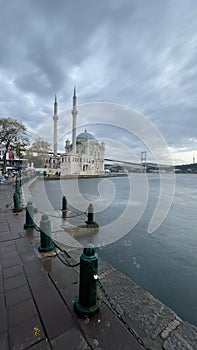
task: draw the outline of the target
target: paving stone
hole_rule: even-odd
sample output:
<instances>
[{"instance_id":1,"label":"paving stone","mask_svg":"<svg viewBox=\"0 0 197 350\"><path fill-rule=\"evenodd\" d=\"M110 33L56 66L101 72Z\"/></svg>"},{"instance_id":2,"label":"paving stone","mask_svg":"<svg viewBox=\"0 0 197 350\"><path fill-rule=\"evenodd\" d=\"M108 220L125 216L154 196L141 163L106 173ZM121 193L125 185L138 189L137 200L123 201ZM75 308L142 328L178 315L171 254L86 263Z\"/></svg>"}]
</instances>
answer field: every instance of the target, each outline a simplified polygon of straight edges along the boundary
<instances>
[{"instance_id":1,"label":"paving stone","mask_svg":"<svg viewBox=\"0 0 197 350\"><path fill-rule=\"evenodd\" d=\"M1 251L5 251L10 252L14 250L12 249L16 249L15 242L16 241L11 240L13 241L6 241L8 242L1 243L0 247Z\"/></svg>"},{"instance_id":2,"label":"paving stone","mask_svg":"<svg viewBox=\"0 0 197 350\"><path fill-rule=\"evenodd\" d=\"M25 285L18 288L11 290L6 293L6 304L8 308L9 308L20 303L24 301L32 298L31 292L30 291L28 285Z\"/></svg>"},{"instance_id":3,"label":"paving stone","mask_svg":"<svg viewBox=\"0 0 197 350\"><path fill-rule=\"evenodd\" d=\"M92 348L96 350L100 349L115 350L113 349L122 350L140 350L144 349L138 343L132 335L127 330L117 317L114 315L104 303L102 303L100 313L91 318L80 319L76 317L79 329L81 329L83 334L85 334L87 342Z\"/></svg>"},{"instance_id":4,"label":"paving stone","mask_svg":"<svg viewBox=\"0 0 197 350\"><path fill-rule=\"evenodd\" d=\"M5 217L5 213L0 212L0 221L2 225L8 224L7 223L7 221Z\"/></svg>"},{"instance_id":5,"label":"paving stone","mask_svg":"<svg viewBox=\"0 0 197 350\"><path fill-rule=\"evenodd\" d=\"M64 265L58 260L55 261L55 258L53 261L53 266L52 271L50 274L50 276L53 281L57 286L61 294L64 299L66 304L71 308L73 308L73 304L76 296L78 295L79 291L79 275L73 268L67 267ZM58 270L58 267L59 263L60 265L60 269L63 265L63 269Z\"/></svg>"},{"instance_id":6,"label":"paving stone","mask_svg":"<svg viewBox=\"0 0 197 350\"><path fill-rule=\"evenodd\" d=\"M2 225L6 225L7 223L7 221L5 217L5 213L0 212L0 218L1 222L0 220L1 224Z\"/></svg>"},{"instance_id":7,"label":"paving stone","mask_svg":"<svg viewBox=\"0 0 197 350\"><path fill-rule=\"evenodd\" d=\"M32 249L31 245L28 238L26 237L25 237L22 239L16 240L16 245L18 253L19 252L24 252L30 249Z\"/></svg>"},{"instance_id":8,"label":"paving stone","mask_svg":"<svg viewBox=\"0 0 197 350\"><path fill-rule=\"evenodd\" d=\"M7 227L3 228L0 227L0 231L1 235L8 235L8 231Z\"/></svg>"},{"instance_id":9,"label":"paving stone","mask_svg":"<svg viewBox=\"0 0 197 350\"><path fill-rule=\"evenodd\" d=\"M31 285L35 286L39 286L39 285L44 283L44 282L48 283L49 279L47 274L44 269L40 261L38 259L34 261L26 264L25 263L24 268L26 275L31 282Z\"/></svg>"},{"instance_id":10,"label":"paving stone","mask_svg":"<svg viewBox=\"0 0 197 350\"><path fill-rule=\"evenodd\" d=\"M11 242L16 239L20 237L17 235L13 236L15 235L12 235L10 231L7 231L6 234L2 235L2 238L1 243L5 244L6 243L10 241ZM0 237L1 239L1 235Z\"/></svg>"},{"instance_id":11,"label":"paving stone","mask_svg":"<svg viewBox=\"0 0 197 350\"><path fill-rule=\"evenodd\" d=\"M23 270L22 265L15 265L17 266L13 266L8 268L4 268L3 271L3 275L4 279L10 278L23 273Z\"/></svg>"},{"instance_id":12,"label":"paving stone","mask_svg":"<svg viewBox=\"0 0 197 350\"><path fill-rule=\"evenodd\" d=\"M0 293L4 292L3 291L3 281L1 279L0 284Z\"/></svg>"},{"instance_id":13,"label":"paving stone","mask_svg":"<svg viewBox=\"0 0 197 350\"><path fill-rule=\"evenodd\" d=\"M0 333L0 349L3 350L9 350L8 339L7 332L3 332L5 333Z\"/></svg>"},{"instance_id":14,"label":"paving stone","mask_svg":"<svg viewBox=\"0 0 197 350\"><path fill-rule=\"evenodd\" d=\"M36 344L31 347L31 350L51 350L51 347L48 342L47 340L48 339L44 340ZM60 350L61 350L61 348L57 349Z\"/></svg>"},{"instance_id":15,"label":"paving stone","mask_svg":"<svg viewBox=\"0 0 197 350\"><path fill-rule=\"evenodd\" d=\"M12 243L12 239L13 239L11 235L7 232L3 234L1 234L0 239L0 244L5 243L6 241L6 243L10 240Z\"/></svg>"},{"instance_id":16,"label":"paving stone","mask_svg":"<svg viewBox=\"0 0 197 350\"><path fill-rule=\"evenodd\" d=\"M93 349L122 349L127 350L141 349L136 341L123 325L111 311L107 308L105 304L102 304L102 308L100 314L97 315L90 319L79 319L77 315L73 312L73 302L75 298L79 291L77 282L79 277L73 269L66 267L62 270L58 270L58 260L53 262L53 268L50 274L51 278L53 279L73 314L73 316L78 326L78 329L82 330L82 334L85 334L89 344L91 345ZM58 337L57 342L57 346L55 342L52 342L52 345L56 346L54 350L58 350L58 344L60 350L65 348L60 346L66 338L67 335L70 348L69 349L78 349L75 344L73 339L73 348L72 347L72 342L69 336L69 332L72 334L73 330L72 331L67 332L63 337Z\"/></svg>"},{"instance_id":17,"label":"paving stone","mask_svg":"<svg viewBox=\"0 0 197 350\"><path fill-rule=\"evenodd\" d=\"M27 249L24 251L20 253L20 255L21 259L24 264L38 259L32 247L28 247L28 251Z\"/></svg>"},{"instance_id":18,"label":"paving stone","mask_svg":"<svg viewBox=\"0 0 197 350\"><path fill-rule=\"evenodd\" d=\"M52 283L47 274L41 267L40 263L33 262L25 265L24 266L26 274L34 299L36 303L43 322L47 330L47 334L50 340L54 338L74 327L74 322L70 312L67 307L56 288Z\"/></svg>"},{"instance_id":19,"label":"paving stone","mask_svg":"<svg viewBox=\"0 0 197 350\"><path fill-rule=\"evenodd\" d=\"M58 278L58 284L63 288L67 287L69 285L73 285L78 284L79 280L79 274L73 268L67 267L56 257L57 258L53 258L52 262L52 266L50 274L50 276L52 276L55 282ZM73 262L69 262L72 263L73 265Z\"/></svg>"},{"instance_id":20,"label":"paving stone","mask_svg":"<svg viewBox=\"0 0 197 350\"><path fill-rule=\"evenodd\" d=\"M181 321L180 321L176 319L174 320L170 323L169 324L166 328L167 329L163 330L161 334L160 333L160 337L163 339L166 339L170 334L171 332L177 328Z\"/></svg>"},{"instance_id":21,"label":"paving stone","mask_svg":"<svg viewBox=\"0 0 197 350\"><path fill-rule=\"evenodd\" d=\"M5 213L0 212L0 216L1 224L3 224L7 223L7 220L5 218Z\"/></svg>"},{"instance_id":22,"label":"paving stone","mask_svg":"<svg viewBox=\"0 0 197 350\"><path fill-rule=\"evenodd\" d=\"M154 339L159 336L162 331L167 327L169 323L173 321L176 317L175 312L155 298L149 293L141 288L137 285L131 280L127 277L121 273L117 271L112 271L111 273L101 278L101 282L102 282L106 290L114 301L128 316L130 320L130 324L136 331L141 337L150 337Z\"/></svg>"},{"instance_id":23,"label":"paving stone","mask_svg":"<svg viewBox=\"0 0 197 350\"><path fill-rule=\"evenodd\" d=\"M45 334L42 326L38 317L32 317L26 321L9 329L10 349L11 350L21 350L29 348L32 345L40 341L45 338ZM40 348L43 350L46 348Z\"/></svg>"},{"instance_id":24,"label":"paving stone","mask_svg":"<svg viewBox=\"0 0 197 350\"><path fill-rule=\"evenodd\" d=\"M2 261L2 267L5 268L11 267L13 266L20 265L22 263L20 258L19 257L18 255L16 258L12 258L8 259Z\"/></svg>"},{"instance_id":25,"label":"paving stone","mask_svg":"<svg viewBox=\"0 0 197 350\"><path fill-rule=\"evenodd\" d=\"M163 349L168 350L175 350L173 349L180 350L197 350L197 327L193 326L187 322L180 324L177 329L173 331L165 341L163 345Z\"/></svg>"},{"instance_id":26,"label":"paving stone","mask_svg":"<svg viewBox=\"0 0 197 350\"><path fill-rule=\"evenodd\" d=\"M1 293L0 296L0 310L4 308L5 308L5 298L3 293Z\"/></svg>"},{"instance_id":27,"label":"paving stone","mask_svg":"<svg viewBox=\"0 0 197 350\"><path fill-rule=\"evenodd\" d=\"M12 251L8 252L2 251L1 254L1 260L2 262L9 259L17 259L19 256L17 252L18 251Z\"/></svg>"},{"instance_id":28,"label":"paving stone","mask_svg":"<svg viewBox=\"0 0 197 350\"><path fill-rule=\"evenodd\" d=\"M23 229L19 223L17 219L17 216L15 215L10 215L9 212L7 213L6 214L9 224L9 228L13 239L15 238L19 238L19 236L20 238L19 233L24 230Z\"/></svg>"},{"instance_id":29,"label":"paving stone","mask_svg":"<svg viewBox=\"0 0 197 350\"><path fill-rule=\"evenodd\" d=\"M27 282L27 281L25 277L24 273L23 273L7 279L5 279L4 284L4 288L6 292L20 287L28 283Z\"/></svg>"},{"instance_id":30,"label":"paving stone","mask_svg":"<svg viewBox=\"0 0 197 350\"><path fill-rule=\"evenodd\" d=\"M71 329L71 330L62 334L51 342L53 350L62 350L68 348L66 349L73 350L91 350L86 341L79 330L77 329Z\"/></svg>"},{"instance_id":31,"label":"paving stone","mask_svg":"<svg viewBox=\"0 0 197 350\"><path fill-rule=\"evenodd\" d=\"M5 231L8 229L8 225L6 221L5 221L1 223L0 224L0 232Z\"/></svg>"},{"instance_id":32,"label":"paving stone","mask_svg":"<svg viewBox=\"0 0 197 350\"><path fill-rule=\"evenodd\" d=\"M8 314L9 326L14 326L19 325L30 318L34 316L37 316L37 310L34 303L32 299L30 299L12 307L8 309Z\"/></svg>"},{"instance_id":33,"label":"paving stone","mask_svg":"<svg viewBox=\"0 0 197 350\"><path fill-rule=\"evenodd\" d=\"M42 285L39 287L33 288L33 294L44 324L48 335L49 339L53 339L53 338L70 329L74 326L74 322L72 318L71 314L59 294L55 288L52 284Z\"/></svg>"},{"instance_id":34,"label":"paving stone","mask_svg":"<svg viewBox=\"0 0 197 350\"><path fill-rule=\"evenodd\" d=\"M0 333L5 333L6 330L7 332L8 326L7 314L6 309L2 308L4 309L1 309L0 314L1 315L0 320Z\"/></svg>"}]
</instances>

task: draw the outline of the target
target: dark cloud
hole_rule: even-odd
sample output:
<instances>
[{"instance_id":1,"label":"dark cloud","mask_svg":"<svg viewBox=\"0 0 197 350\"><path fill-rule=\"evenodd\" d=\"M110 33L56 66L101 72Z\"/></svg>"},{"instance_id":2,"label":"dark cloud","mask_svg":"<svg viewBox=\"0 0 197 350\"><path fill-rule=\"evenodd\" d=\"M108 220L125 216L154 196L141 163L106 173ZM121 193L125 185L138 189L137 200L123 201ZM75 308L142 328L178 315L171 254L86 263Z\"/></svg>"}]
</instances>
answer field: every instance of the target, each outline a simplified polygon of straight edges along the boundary
<instances>
[{"instance_id":1,"label":"dark cloud","mask_svg":"<svg viewBox=\"0 0 197 350\"><path fill-rule=\"evenodd\" d=\"M79 103L98 102L112 102L129 106L145 114L159 129L173 151L178 152L181 160L181 146L190 152L196 145L197 44L196 26L197 5L195 1L165 0L134 1L126 0L107 1L47 0L36 1L30 0L20 0L16 2L2 0L0 18L0 82L1 86L0 95L1 115L12 115L23 121L30 129L43 123L52 116L54 93L58 94L59 107L61 111L70 106L72 97L73 85L77 85ZM83 116L82 124L92 122ZM186 151L183 155L183 160L186 156Z\"/></svg>"}]
</instances>

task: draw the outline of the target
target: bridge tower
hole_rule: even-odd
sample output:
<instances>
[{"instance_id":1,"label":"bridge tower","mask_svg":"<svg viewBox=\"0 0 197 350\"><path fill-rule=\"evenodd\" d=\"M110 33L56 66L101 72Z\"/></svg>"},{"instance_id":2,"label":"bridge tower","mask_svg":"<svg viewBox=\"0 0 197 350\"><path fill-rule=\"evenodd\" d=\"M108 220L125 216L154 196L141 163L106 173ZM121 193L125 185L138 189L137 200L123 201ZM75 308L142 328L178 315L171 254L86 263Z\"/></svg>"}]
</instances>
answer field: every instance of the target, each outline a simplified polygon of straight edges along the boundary
<instances>
[{"instance_id":1,"label":"bridge tower","mask_svg":"<svg viewBox=\"0 0 197 350\"><path fill-rule=\"evenodd\" d=\"M146 164L147 152L146 151L142 151L141 154L141 172L147 173L146 172Z\"/></svg>"}]
</instances>

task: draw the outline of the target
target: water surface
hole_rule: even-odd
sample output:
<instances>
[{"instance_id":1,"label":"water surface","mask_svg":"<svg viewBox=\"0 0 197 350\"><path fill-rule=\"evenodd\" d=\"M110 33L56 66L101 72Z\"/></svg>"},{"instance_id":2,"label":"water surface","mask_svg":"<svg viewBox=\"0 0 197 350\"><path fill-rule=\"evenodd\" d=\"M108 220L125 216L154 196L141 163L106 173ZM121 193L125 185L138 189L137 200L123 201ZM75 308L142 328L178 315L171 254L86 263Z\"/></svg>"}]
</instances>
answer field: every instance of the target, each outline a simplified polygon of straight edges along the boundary
<instances>
[{"instance_id":1,"label":"water surface","mask_svg":"<svg viewBox=\"0 0 197 350\"><path fill-rule=\"evenodd\" d=\"M197 325L197 240L196 225L197 203L197 175L188 175L180 174L176 176L176 184L174 198L169 213L160 227L152 234L147 233L148 225L159 196L160 184L160 178L158 174L147 174L147 181L149 193L144 213L138 223L125 235L113 243L103 246L103 237L108 234L113 242L113 232L108 232L107 226L121 216L128 204L131 187L127 177L112 178L104 183L104 190L100 192L99 185L102 179L85 179L75 180L53 181L45 182L44 188L51 207L58 211L61 207L61 199L63 194L67 195L72 186L77 187L80 192L80 196L73 192L72 207L75 202L79 210L81 200L81 209L86 207L89 202L95 203L96 212L95 219L101 226L100 232L96 235L85 236L80 240L84 245L89 242L98 243L100 237L101 246L98 250L99 255L142 287L169 306L183 319ZM41 182L32 189L32 194L44 211L47 205L38 199L41 192ZM130 213L125 220L129 221L135 214L135 207L132 203ZM136 207L142 205L141 201L143 196L139 197L139 201L135 201Z\"/></svg>"}]
</instances>

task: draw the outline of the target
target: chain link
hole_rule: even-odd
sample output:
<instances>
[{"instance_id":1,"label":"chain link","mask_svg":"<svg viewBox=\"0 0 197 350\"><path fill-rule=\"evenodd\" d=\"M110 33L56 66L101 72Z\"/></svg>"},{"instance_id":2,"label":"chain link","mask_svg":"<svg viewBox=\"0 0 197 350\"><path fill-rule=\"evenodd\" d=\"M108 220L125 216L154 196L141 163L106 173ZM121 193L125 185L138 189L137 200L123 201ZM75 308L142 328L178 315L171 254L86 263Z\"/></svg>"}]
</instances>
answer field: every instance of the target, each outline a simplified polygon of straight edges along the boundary
<instances>
[{"instance_id":1,"label":"chain link","mask_svg":"<svg viewBox=\"0 0 197 350\"><path fill-rule=\"evenodd\" d=\"M121 313L118 309L118 308L112 300L108 293L106 291L104 287L99 279L97 279L97 283L105 298L108 302L110 305L112 309L116 314L117 316L127 329L130 332L140 345L144 346L143 341L131 327L126 321L123 317L123 312L121 309Z\"/></svg>"},{"instance_id":2,"label":"chain link","mask_svg":"<svg viewBox=\"0 0 197 350\"><path fill-rule=\"evenodd\" d=\"M66 262L65 259L61 257L59 253L58 253L56 249L57 245L53 242L53 243L55 247L54 249L56 253L56 255L58 258L65 266L74 268L75 267L79 266L80 264L80 262L74 264L70 264L67 260ZM61 249L59 250L62 252L63 252Z\"/></svg>"},{"instance_id":3,"label":"chain link","mask_svg":"<svg viewBox=\"0 0 197 350\"><path fill-rule=\"evenodd\" d=\"M87 217L87 213L85 212L80 212L82 213L78 213L68 216L66 216L65 219L73 218L76 217L86 215ZM48 216L56 218L62 218L62 216L60 215L48 214ZM44 213L38 210L37 212L41 214L42 214Z\"/></svg>"},{"instance_id":4,"label":"chain link","mask_svg":"<svg viewBox=\"0 0 197 350\"><path fill-rule=\"evenodd\" d=\"M9 203L11 204L6 204L6 208L8 208L12 206L13 206L13 202Z\"/></svg>"},{"instance_id":5,"label":"chain link","mask_svg":"<svg viewBox=\"0 0 197 350\"><path fill-rule=\"evenodd\" d=\"M65 266L74 268L75 267L79 266L80 265L80 261L79 263L71 264L68 262L66 262L56 251L56 255L58 258Z\"/></svg>"},{"instance_id":6,"label":"chain link","mask_svg":"<svg viewBox=\"0 0 197 350\"><path fill-rule=\"evenodd\" d=\"M34 227L36 231L40 232L40 229L35 223L34 221L35 226L36 227Z\"/></svg>"}]
</instances>

